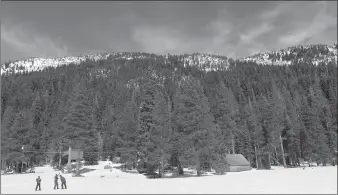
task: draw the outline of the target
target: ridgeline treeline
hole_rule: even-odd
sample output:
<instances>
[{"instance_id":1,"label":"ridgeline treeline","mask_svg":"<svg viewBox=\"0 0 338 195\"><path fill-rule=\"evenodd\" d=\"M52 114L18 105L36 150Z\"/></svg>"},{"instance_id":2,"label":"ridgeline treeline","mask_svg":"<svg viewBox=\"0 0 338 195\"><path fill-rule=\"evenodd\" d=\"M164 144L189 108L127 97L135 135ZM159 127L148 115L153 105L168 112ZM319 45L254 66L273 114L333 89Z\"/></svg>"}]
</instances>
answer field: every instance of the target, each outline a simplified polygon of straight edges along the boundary
<instances>
[{"instance_id":1,"label":"ridgeline treeline","mask_svg":"<svg viewBox=\"0 0 338 195\"><path fill-rule=\"evenodd\" d=\"M204 72L194 67L185 67L179 56L162 57L153 55L147 58L130 60L118 59L111 59L96 61L89 60L78 65L71 65L47 69L43 71L12 75L2 75L1 80L1 149L2 157L14 152L20 152L23 145L28 152L24 154L32 160L43 159L39 152L67 150L69 146L83 149L85 160L94 164L99 157L103 158L120 156L122 162L135 163L139 157L147 163L149 171L169 162L179 167L186 165L195 165L198 169L206 164L220 172L224 171L224 155L232 152L243 154L254 167L261 166L260 156L269 151L274 162L282 164L281 139L287 164L298 166L300 158L325 164L331 163L337 150L337 65L332 63L316 65L301 63L288 66L265 66L249 62L231 61L228 71Z\"/></svg>"}]
</instances>

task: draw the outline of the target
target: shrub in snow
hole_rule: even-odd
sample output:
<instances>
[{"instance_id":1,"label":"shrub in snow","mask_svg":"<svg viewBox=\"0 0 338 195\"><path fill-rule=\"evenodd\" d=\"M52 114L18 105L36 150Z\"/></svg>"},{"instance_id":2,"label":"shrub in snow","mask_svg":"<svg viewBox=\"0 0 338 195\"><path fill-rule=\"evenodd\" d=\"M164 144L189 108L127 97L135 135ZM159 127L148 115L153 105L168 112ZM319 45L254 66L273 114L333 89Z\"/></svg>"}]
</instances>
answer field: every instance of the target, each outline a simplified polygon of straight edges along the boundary
<instances>
[{"instance_id":1,"label":"shrub in snow","mask_svg":"<svg viewBox=\"0 0 338 195\"><path fill-rule=\"evenodd\" d=\"M84 165L98 165L98 162L96 161L86 161L85 160Z\"/></svg>"},{"instance_id":2,"label":"shrub in snow","mask_svg":"<svg viewBox=\"0 0 338 195\"><path fill-rule=\"evenodd\" d=\"M121 162L121 158L119 157L114 157L112 161L114 162L112 163L120 163Z\"/></svg>"},{"instance_id":3,"label":"shrub in snow","mask_svg":"<svg viewBox=\"0 0 338 195\"><path fill-rule=\"evenodd\" d=\"M71 165L67 167L67 168L71 170L75 170L77 165L77 164L78 163L75 162L71 163ZM80 162L79 165L80 170L83 166L83 163Z\"/></svg>"}]
</instances>

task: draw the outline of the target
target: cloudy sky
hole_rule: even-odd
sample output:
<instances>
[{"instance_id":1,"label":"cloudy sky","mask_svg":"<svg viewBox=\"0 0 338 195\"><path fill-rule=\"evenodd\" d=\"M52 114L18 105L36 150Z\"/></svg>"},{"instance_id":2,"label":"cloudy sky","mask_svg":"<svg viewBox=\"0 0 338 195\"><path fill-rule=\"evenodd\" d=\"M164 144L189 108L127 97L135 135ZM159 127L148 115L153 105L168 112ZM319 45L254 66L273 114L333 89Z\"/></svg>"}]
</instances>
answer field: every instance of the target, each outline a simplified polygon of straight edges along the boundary
<instances>
[{"instance_id":1,"label":"cloudy sky","mask_svg":"<svg viewBox=\"0 0 338 195\"><path fill-rule=\"evenodd\" d=\"M87 2L1 2L0 10L1 28L1 62L32 57L54 57L70 55L77 55L101 52L137 51L156 53L182 53L205 52L234 57L244 57L255 53L282 48L299 44L332 44L337 41L337 1L326 2L306 1L298 2L275 2L271 1L253 2L163 2Z\"/></svg>"}]
</instances>

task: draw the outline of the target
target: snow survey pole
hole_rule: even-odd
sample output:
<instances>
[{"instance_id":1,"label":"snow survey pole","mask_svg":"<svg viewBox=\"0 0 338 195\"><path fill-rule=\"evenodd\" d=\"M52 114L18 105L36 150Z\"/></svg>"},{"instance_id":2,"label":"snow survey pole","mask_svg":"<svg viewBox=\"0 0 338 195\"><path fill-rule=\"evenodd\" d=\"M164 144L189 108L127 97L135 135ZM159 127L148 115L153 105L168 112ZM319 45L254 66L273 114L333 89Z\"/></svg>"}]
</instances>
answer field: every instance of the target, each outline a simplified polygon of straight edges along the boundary
<instances>
[{"instance_id":1,"label":"snow survey pole","mask_svg":"<svg viewBox=\"0 0 338 195\"><path fill-rule=\"evenodd\" d=\"M59 151L59 170L61 167L61 157L62 159L61 148Z\"/></svg>"},{"instance_id":2,"label":"snow survey pole","mask_svg":"<svg viewBox=\"0 0 338 195\"><path fill-rule=\"evenodd\" d=\"M71 146L69 146L69 150L68 159L68 166L70 166L71 162Z\"/></svg>"}]
</instances>

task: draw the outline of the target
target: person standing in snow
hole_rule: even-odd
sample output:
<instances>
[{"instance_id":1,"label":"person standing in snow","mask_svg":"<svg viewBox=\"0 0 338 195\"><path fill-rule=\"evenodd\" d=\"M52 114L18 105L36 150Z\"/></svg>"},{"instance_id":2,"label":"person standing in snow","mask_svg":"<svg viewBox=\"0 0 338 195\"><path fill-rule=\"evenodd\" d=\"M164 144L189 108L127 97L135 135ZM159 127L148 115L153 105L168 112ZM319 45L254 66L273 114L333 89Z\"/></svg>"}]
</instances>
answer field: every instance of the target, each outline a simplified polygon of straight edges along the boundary
<instances>
[{"instance_id":1,"label":"person standing in snow","mask_svg":"<svg viewBox=\"0 0 338 195\"><path fill-rule=\"evenodd\" d=\"M56 188L59 189L58 182L58 175L56 174L54 178L54 191Z\"/></svg>"},{"instance_id":2,"label":"person standing in snow","mask_svg":"<svg viewBox=\"0 0 338 195\"><path fill-rule=\"evenodd\" d=\"M38 178L36 180L37 184L35 190L36 192L39 187L39 191L41 191L41 179L39 175Z\"/></svg>"},{"instance_id":3,"label":"person standing in snow","mask_svg":"<svg viewBox=\"0 0 338 195\"><path fill-rule=\"evenodd\" d=\"M61 184L61 188L64 189L64 188L67 189L66 183L66 179L61 175L60 176Z\"/></svg>"}]
</instances>

